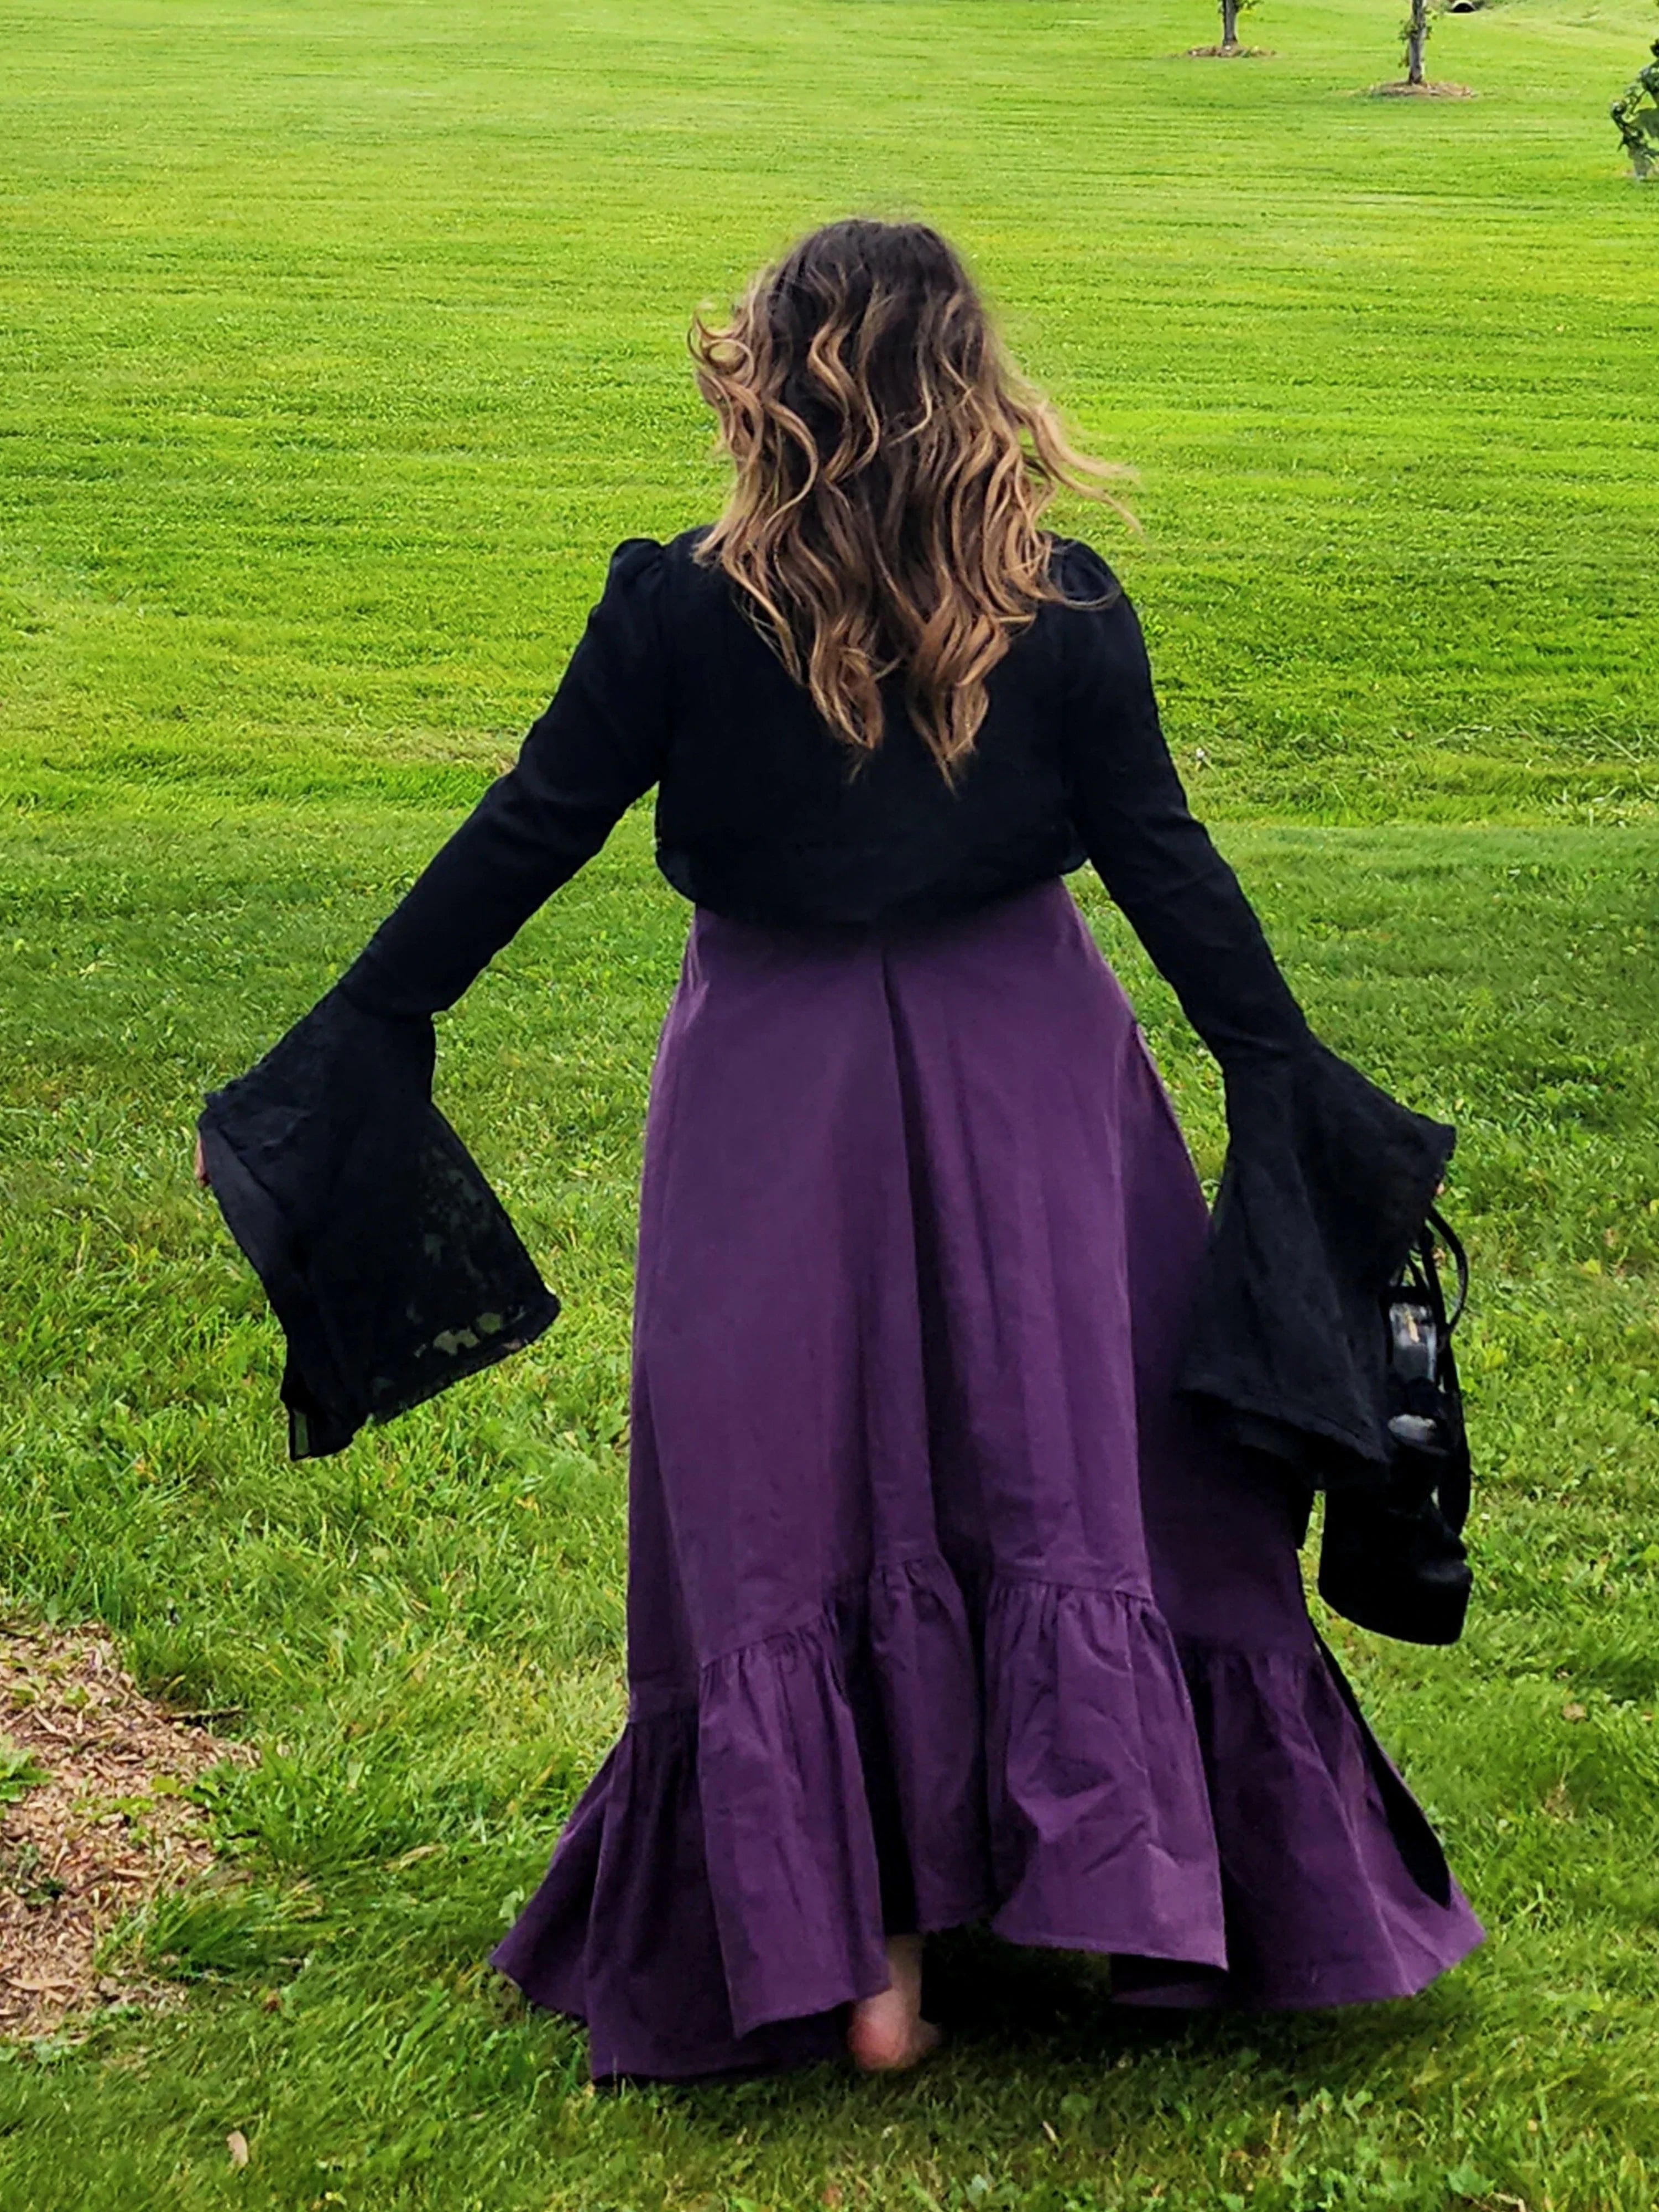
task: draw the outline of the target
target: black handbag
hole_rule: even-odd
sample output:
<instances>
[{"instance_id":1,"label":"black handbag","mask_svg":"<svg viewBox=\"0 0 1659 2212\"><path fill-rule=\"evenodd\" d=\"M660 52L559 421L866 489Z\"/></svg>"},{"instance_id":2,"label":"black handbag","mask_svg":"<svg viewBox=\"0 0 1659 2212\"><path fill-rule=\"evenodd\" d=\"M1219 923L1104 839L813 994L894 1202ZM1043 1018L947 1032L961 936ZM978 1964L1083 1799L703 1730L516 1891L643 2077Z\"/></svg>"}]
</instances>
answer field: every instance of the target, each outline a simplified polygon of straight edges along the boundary
<instances>
[{"instance_id":1,"label":"black handbag","mask_svg":"<svg viewBox=\"0 0 1659 2212\"><path fill-rule=\"evenodd\" d=\"M1382 1318L1389 1346L1387 1422L1392 1450L1384 1481L1378 1488L1337 1489L1328 1493L1318 1578L1319 1594L1334 1611L1360 1626L1401 1640L1437 1645L1454 1644L1462 1631L1473 1581L1462 1534L1469 1508L1472 1469L1451 1336L1468 1297L1468 1264L1461 1242L1441 1215L1431 1208L1415 1247L1383 1299ZM1436 1261L1437 1245L1446 1252L1456 1273L1456 1302L1448 1310Z\"/></svg>"}]
</instances>

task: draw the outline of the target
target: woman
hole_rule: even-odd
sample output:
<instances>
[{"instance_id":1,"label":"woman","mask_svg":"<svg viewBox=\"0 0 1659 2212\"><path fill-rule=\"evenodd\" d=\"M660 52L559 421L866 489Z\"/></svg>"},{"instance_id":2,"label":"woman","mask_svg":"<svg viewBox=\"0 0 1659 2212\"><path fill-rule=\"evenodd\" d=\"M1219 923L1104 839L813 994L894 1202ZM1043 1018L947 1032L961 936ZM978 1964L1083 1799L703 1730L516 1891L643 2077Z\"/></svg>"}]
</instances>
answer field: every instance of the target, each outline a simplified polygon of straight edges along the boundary
<instances>
[{"instance_id":1,"label":"woman","mask_svg":"<svg viewBox=\"0 0 1659 2212\"><path fill-rule=\"evenodd\" d=\"M206 1170L289 1329L295 1451L322 1450L544 1328L555 1305L430 1097L431 1022L653 784L659 866L696 910L653 1077L640 1225L629 1492L629 1722L495 1960L534 2000L587 2022L594 2074L678 2077L819 2057L842 2039L866 2069L909 2066L932 2045L919 2001L924 1934L982 1921L1011 1942L1108 1954L1122 2002L1313 2007L1408 1994L1466 1953L1480 1932L1307 1619L1297 1566L1310 1484L1379 1461L1376 1297L1423 1219L1451 1145L1315 1041L1232 875L1190 814L1163 740L1136 617L1099 556L1038 526L1051 489L1103 481L1005 365L960 261L925 227L850 221L816 232L753 284L728 328L693 333L698 374L736 474L714 527L622 547L557 696L520 753L321 1006L204 1117ZM1091 859L1226 1071L1231 1145L1215 1231L1140 1032L1061 879Z\"/></svg>"}]
</instances>

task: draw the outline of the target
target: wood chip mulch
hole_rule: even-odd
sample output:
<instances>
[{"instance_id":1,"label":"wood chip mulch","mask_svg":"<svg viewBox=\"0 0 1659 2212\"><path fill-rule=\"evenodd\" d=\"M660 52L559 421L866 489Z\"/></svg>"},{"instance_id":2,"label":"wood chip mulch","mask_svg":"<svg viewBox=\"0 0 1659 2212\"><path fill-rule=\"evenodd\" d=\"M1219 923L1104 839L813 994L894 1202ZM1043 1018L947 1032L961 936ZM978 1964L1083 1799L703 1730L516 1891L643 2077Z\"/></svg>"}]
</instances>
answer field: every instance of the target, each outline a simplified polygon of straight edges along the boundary
<instances>
[{"instance_id":1,"label":"wood chip mulch","mask_svg":"<svg viewBox=\"0 0 1659 2212\"><path fill-rule=\"evenodd\" d=\"M207 1867L214 1857L200 1810L181 1793L208 1768L227 1760L251 1764L253 1753L143 1696L120 1665L113 1644L95 1625L61 1632L0 1620L0 1777L27 1760L21 1796L0 1804L0 2038L31 2038L51 2033L73 2017L109 2004L163 2002L167 1992L154 1984L94 1966L99 1941L120 1915Z\"/></svg>"}]
</instances>

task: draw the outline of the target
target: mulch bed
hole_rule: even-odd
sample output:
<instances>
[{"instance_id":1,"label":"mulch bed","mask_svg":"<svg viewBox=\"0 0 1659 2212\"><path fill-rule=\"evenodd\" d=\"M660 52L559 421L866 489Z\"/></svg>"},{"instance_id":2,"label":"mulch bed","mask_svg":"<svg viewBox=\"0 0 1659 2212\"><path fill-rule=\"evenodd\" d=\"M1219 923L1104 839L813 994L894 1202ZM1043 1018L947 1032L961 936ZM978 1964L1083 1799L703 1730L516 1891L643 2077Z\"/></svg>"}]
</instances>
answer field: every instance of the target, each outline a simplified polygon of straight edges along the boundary
<instances>
[{"instance_id":1,"label":"mulch bed","mask_svg":"<svg viewBox=\"0 0 1659 2212\"><path fill-rule=\"evenodd\" d=\"M1378 83L1369 88L1367 96L1377 98L1442 99L1468 100L1478 98L1479 94L1471 88L1446 81L1437 81L1415 84L1402 80Z\"/></svg>"},{"instance_id":2,"label":"mulch bed","mask_svg":"<svg viewBox=\"0 0 1659 2212\"><path fill-rule=\"evenodd\" d=\"M122 1914L205 1869L214 1858L201 1813L182 1793L207 1769L226 1760L251 1763L254 1753L141 1695L105 1633L92 1624L63 1632L0 1621L0 1746L27 1760L15 1802L0 1802L0 2037L28 2038L51 2033L68 2019L108 2004L163 2002L166 1990L132 1975L99 1970L93 1962L100 1939ZM15 1773L22 1761L14 1754L0 1770Z\"/></svg>"}]
</instances>

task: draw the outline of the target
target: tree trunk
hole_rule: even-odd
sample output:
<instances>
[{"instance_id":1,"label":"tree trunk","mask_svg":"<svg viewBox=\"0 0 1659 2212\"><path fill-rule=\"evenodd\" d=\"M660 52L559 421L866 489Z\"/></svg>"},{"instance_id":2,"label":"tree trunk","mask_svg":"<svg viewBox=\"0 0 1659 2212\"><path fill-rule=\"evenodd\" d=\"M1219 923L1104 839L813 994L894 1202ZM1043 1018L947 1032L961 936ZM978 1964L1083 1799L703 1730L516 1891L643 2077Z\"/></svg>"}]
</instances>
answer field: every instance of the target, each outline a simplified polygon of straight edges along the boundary
<instances>
[{"instance_id":1,"label":"tree trunk","mask_svg":"<svg viewBox=\"0 0 1659 2212\"><path fill-rule=\"evenodd\" d=\"M1414 86L1425 83L1425 48L1428 33L1426 14L1426 0L1412 0L1407 45L1407 82Z\"/></svg>"},{"instance_id":2,"label":"tree trunk","mask_svg":"<svg viewBox=\"0 0 1659 2212\"><path fill-rule=\"evenodd\" d=\"M1231 48L1237 44L1237 27L1238 0L1220 0L1220 11L1222 21L1222 45L1224 49Z\"/></svg>"}]
</instances>

